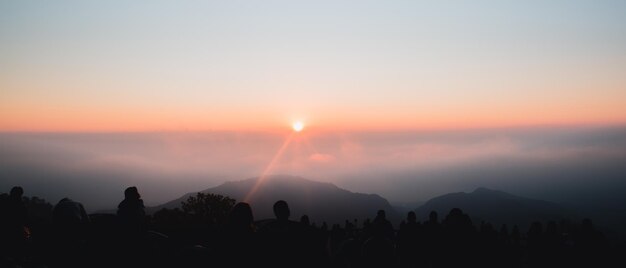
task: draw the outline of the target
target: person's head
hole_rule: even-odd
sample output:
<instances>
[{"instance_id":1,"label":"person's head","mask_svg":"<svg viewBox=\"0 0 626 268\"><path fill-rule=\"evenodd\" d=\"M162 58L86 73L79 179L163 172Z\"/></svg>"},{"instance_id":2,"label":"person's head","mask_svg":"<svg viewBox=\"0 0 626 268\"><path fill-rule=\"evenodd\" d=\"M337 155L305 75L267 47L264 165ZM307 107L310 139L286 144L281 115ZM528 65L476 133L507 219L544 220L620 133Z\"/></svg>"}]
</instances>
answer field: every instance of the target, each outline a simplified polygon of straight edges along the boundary
<instances>
[{"instance_id":1,"label":"person's head","mask_svg":"<svg viewBox=\"0 0 626 268\"><path fill-rule=\"evenodd\" d=\"M582 230L588 232L588 231L592 231L594 229L593 224L591 220L592 219L586 218L582 220Z\"/></svg>"},{"instance_id":2,"label":"person's head","mask_svg":"<svg viewBox=\"0 0 626 268\"><path fill-rule=\"evenodd\" d=\"M415 223L417 218L416 215L417 214L413 211L409 211L407 217L407 221L410 223Z\"/></svg>"},{"instance_id":3,"label":"person's head","mask_svg":"<svg viewBox=\"0 0 626 268\"><path fill-rule=\"evenodd\" d=\"M140 199L141 196L140 195L138 192L138 191L137 187L133 186L126 188L126 189L124 193L125 195L125 199Z\"/></svg>"},{"instance_id":4,"label":"person's head","mask_svg":"<svg viewBox=\"0 0 626 268\"><path fill-rule=\"evenodd\" d=\"M233 225L244 226L250 226L253 221L253 215L252 210L249 204L244 202L239 202L234 206L230 212L229 219L229 223Z\"/></svg>"},{"instance_id":5,"label":"person's head","mask_svg":"<svg viewBox=\"0 0 626 268\"><path fill-rule=\"evenodd\" d=\"M454 209L450 209L452 210L450 211L448 216L453 217L459 217L463 215L463 213L461 209L457 208L452 208Z\"/></svg>"},{"instance_id":6,"label":"person's head","mask_svg":"<svg viewBox=\"0 0 626 268\"><path fill-rule=\"evenodd\" d=\"M438 215L436 211L431 211L429 215L429 221L435 223L438 221Z\"/></svg>"},{"instance_id":7,"label":"person's head","mask_svg":"<svg viewBox=\"0 0 626 268\"><path fill-rule=\"evenodd\" d=\"M550 221L549 223L548 221L546 232L550 234L556 234L558 233L557 226L556 222L552 221Z\"/></svg>"},{"instance_id":8,"label":"person's head","mask_svg":"<svg viewBox=\"0 0 626 268\"><path fill-rule=\"evenodd\" d=\"M10 196L13 198L21 198L24 192L22 187L18 186L16 186L12 188L10 192Z\"/></svg>"},{"instance_id":9,"label":"person's head","mask_svg":"<svg viewBox=\"0 0 626 268\"><path fill-rule=\"evenodd\" d=\"M286 220L288 219L290 215L290 211L287 202L283 200L278 200L273 206L273 210L275 215L278 220Z\"/></svg>"},{"instance_id":10,"label":"person's head","mask_svg":"<svg viewBox=\"0 0 626 268\"><path fill-rule=\"evenodd\" d=\"M300 222L303 224L308 226L309 224L310 226L310 221L308 215L304 215L300 218Z\"/></svg>"},{"instance_id":11,"label":"person's head","mask_svg":"<svg viewBox=\"0 0 626 268\"><path fill-rule=\"evenodd\" d=\"M540 235L543 231L543 227L541 222L537 221L536 221L532 223L530 228L529 231L529 235Z\"/></svg>"},{"instance_id":12,"label":"person's head","mask_svg":"<svg viewBox=\"0 0 626 268\"><path fill-rule=\"evenodd\" d=\"M386 214L384 210L378 210L376 218L379 219L386 219Z\"/></svg>"}]
</instances>

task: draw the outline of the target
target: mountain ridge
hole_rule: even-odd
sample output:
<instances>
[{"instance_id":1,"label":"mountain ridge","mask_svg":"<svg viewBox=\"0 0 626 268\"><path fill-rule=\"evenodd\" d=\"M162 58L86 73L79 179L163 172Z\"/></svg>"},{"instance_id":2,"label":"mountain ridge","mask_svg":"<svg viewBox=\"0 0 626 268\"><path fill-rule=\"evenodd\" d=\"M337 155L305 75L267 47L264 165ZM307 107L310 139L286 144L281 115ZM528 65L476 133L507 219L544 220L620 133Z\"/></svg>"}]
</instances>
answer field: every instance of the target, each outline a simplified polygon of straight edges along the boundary
<instances>
[{"instance_id":1,"label":"mountain ridge","mask_svg":"<svg viewBox=\"0 0 626 268\"><path fill-rule=\"evenodd\" d=\"M505 224L510 225L517 225L521 228L525 228L535 221L557 221L570 218L574 216L570 211L555 203L547 201L522 197L498 190L494 190L483 187L480 187L469 193L463 192L450 193L438 196L431 199L415 210L419 218L426 218L430 211L436 211L442 219L453 208L460 208L471 217L475 224L479 224L483 221L498 225Z\"/></svg>"},{"instance_id":2,"label":"mountain ridge","mask_svg":"<svg viewBox=\"0 0 626 268\"><path fill-rule=\"evenodd\" d=\"M292 220L297 220L303 215L307 215L314 222L321 224L322 222L342 224L346 220L355 220L361 221L367 218L372 219L376 214L377 210L382 209L386 211L389 219L395 221L399 221L399 216L389 202L378 194L372 194L352 192L341 188L331 183L314 181L295 176L281 175L265 176L258 186L255 186L260 178L256 177L235 181L225 182L215 187L205 189L198 192L216 194L228 196L240 202L248 195L252 188L257 187L256 191L248 200L253 210L255 220L274 218L272 207L273 203L279 200L286 200L290 206ZM172 209L180 206L180 203L197 192L190 192L178 198L160 205L146 208L148 213L152 213L164 208Z\"/></svg>"}]
</instances>

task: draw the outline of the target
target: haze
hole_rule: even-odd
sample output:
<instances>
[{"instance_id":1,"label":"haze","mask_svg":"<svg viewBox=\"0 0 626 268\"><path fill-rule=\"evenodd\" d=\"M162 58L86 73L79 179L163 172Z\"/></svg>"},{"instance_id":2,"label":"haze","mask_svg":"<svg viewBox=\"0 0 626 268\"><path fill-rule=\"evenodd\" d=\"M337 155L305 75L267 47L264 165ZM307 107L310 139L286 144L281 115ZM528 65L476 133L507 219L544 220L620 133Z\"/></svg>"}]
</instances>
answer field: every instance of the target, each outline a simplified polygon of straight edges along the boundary
<instances>
[{"instance_id":1,"label":"haze","mask_svg":"<svg viewBox=\"0 0 626 268\"><path fill-rule=\"evenodd\" d=\"M35 195L54 203L66 195L84 203L89 211L112 208L121 200L124 187L137 185L148 205L154 205L231 180L239 180L266 174L288 174L332 183L352 191L380 194L395 204L415 205L439 194L490 187L529 197L574 204L622 203L626 185L626 1L310 1L44 1L1 1L0 11L0 193L22 184L28 196ZM304 131L295 133L291 128L296 121L305 124Z\"/></svg>"},{"instance_id":2,"label":"haze","mask_svg":"<svg viewBox=\"0 0 626 268\"><path fill-rule=\"evenodd\" d=\"M298 133L278 157L274 164L270 164L289 135L272 133L210 132L67 134L5 133L0 136L0 187L6 189L18 184L27 188L30 194L45 197L53 202L67 195L83 201L90 209L113 208L122 196L122 189L130 184L140 187L148 204L155 205L174 199L185 193L209 188L229 180L240 180L265 174L286 174L335 183L339 186L353 191L379 194L396 204L422 202L437 195L458 191L469 191L479 187L490 187L528 196L561 202L576 203L607 201L617 198L624 199L622 194L626 189L626 127L607 128L556 128L500 129L435 132L366 132L319 134Z\"/></svg>"}]
</instances>

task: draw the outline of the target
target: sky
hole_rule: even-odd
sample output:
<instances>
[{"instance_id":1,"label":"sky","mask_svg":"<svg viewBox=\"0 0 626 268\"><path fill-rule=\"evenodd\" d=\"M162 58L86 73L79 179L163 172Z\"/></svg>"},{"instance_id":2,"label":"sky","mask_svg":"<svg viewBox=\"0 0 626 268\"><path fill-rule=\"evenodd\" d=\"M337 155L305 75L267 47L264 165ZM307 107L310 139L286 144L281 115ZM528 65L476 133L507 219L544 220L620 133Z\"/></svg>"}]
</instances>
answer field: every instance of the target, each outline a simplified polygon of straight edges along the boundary
<instances>
[{"instance_id":1,"label":"sky","mask_svg":"<svg viewBox=\"0 0 626 268\"><path fill-rule=\"evenodd\" d=\"M292 175L332 183L351 191L379 194L394 204L415 206L437 195L486 187L534 198L601 209L607 213L624 215L625 205L616 212L610 206L626 203L626 39L626 1L531 0L525 1L368 1L237 1L0 1L0 193L22 184L27 196L41 196L54 203L66 196L83 202L89 211L114 208L122 197L124 187L138 186L147 205L155 205L229 181L274 174ZM293 132L291 125L302 121L303 132Z\"/></svg>"},{"instance_id":2,"label":"sky","mask_svg":"<svg viewBox=\"0 0 626 268\"><path fill-rule=\"evenodd\" d=\"M369 130L384 131L481 128L549 125L612 125L626 122L626 7L625 1L321 1L0 1L0 132L111 132L164 131L266 131L283 130L296 120L301 120L311 129L327 131Z\"/></svg>"},{"instance_id":3,"label":"sky","mask_svg":"<svg viewBox=\"0 0 626 268\"><path fill-rule=\"evenodd\" d=\"M39 196L54 203L64 197L70 197L84 203L88 211L114 208L123 197L123 189L133 185L138 187L147 205L158 205L177 198L184 194L217 186L224 182L277 174L297 176L316 181L330 182L342 188L355 192L379 194L395 205L408 205L413 207L439 195L462 191L469 192L481 186L523 196L567 204L595 205L596 209L618 204L626 211L626 146L626 126L614 127L544 127L468 130L456 131L360 132L341 132L300 135L263 132L160 132L138 133L0 133L0 192L7 192L14 184L23 186L27 196Z\"/></svg>"}]
</instances>

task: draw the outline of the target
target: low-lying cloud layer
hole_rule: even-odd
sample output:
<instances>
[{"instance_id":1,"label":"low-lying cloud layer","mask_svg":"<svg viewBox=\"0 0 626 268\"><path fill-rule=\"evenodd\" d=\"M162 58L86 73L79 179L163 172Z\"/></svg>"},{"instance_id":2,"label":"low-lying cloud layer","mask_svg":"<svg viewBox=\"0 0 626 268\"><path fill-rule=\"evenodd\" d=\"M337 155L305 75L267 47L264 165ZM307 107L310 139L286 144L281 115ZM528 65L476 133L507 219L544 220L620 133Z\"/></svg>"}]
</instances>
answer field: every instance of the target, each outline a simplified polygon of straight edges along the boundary
<instances>
[{"instance_id":1,"label":"low-lying cloud layer","mask_svg":"<svg viewBox=\"0 0 626 268\"><path fill-rule=\"evenodd\" d=\"M588 203L619 199L626 190L626 127L572 128L543 128L418 132L377 132L312 134L302 133L292 137L283 151L279 150L290 136L270 133L195 132L191 133L123 133L78 134L0 133L0 192L6 192L14 185L23 185L27 195L41 196L54 203L66 196L83 202L89 210L112 208L123 198L123 188L132 185L138 186L148 204L154 205L176 198L185 193L215 186L227 180L238 180L263 174L289 174L332 183L353 191L377 193L393 202L420 202L440 194L457 191L469 191L481 186L494 188L522 195L567 203Z\"/></svg>"}]
</instances>

